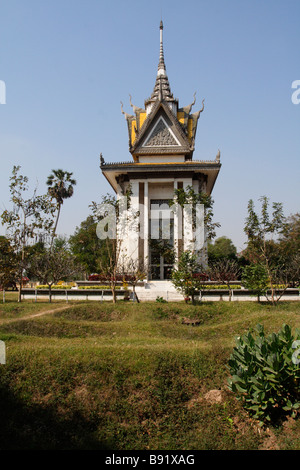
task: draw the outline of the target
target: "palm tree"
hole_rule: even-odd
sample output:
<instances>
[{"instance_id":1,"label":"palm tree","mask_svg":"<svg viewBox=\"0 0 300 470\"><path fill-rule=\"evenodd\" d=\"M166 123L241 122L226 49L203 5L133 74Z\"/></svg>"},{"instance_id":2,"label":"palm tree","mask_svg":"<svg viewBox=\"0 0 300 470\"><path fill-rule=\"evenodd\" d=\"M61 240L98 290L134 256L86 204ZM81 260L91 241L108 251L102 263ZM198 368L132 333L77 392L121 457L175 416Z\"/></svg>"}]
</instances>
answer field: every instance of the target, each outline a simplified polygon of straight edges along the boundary
<instances>
[{"instance_id":1,"label":"palm tree","mask_svg":"<svg viewBox=\"0 0 300 470\"><path fill-rule=\"evenodd\" d=\"M73 173L65 171L64 172L62 169L52 170L52 173L49 175L46 183L48 187L48 192L57 202L57 215L55 224L52 235L51 244L52 249L53 241L55 236L59 218L62 204L63 204L64 200L70 198L73 194L74 190L73 186L77 185L76 184L76 180L72 178Z\"/></svg>"}]
</instances>

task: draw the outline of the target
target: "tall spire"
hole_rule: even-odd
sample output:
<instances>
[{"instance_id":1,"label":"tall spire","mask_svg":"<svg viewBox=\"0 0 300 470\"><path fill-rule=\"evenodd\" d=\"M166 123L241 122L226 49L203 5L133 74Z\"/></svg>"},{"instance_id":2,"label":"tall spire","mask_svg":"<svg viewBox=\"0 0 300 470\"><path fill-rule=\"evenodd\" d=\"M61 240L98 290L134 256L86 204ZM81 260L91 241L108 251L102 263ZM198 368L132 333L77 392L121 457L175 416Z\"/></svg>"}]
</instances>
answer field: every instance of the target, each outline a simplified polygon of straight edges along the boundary
<instances>
[{"instance_id":1,"label":"tall spire","mask_svg":"<svg viewBox=\"0 0 300 470\"><path fill-rule=\"evenodd\" d=\"M160 26L160 54L158 68L157 76L164 75L166 75L166 69L164 60L163 43L163 23L161 19Z\"/></svg>"},{"instance_id":2,"label":"tall spire","mask_svg":"<svg viewBox=\"0 0 300 470\"><path fill-rule=\"evenodd\" d=\"M159 100L160 101L165 101L170 103L176 103L177 105L177 100L175 100L171 91L169 81L167 76L165 63L164 59L163 40L163 23L161 19L160 24L160 50L158 68L157 73L156 80L153 92L150 98L145 102L146 110L151 111L153 103Z\"/></svg>"}]
</instances>

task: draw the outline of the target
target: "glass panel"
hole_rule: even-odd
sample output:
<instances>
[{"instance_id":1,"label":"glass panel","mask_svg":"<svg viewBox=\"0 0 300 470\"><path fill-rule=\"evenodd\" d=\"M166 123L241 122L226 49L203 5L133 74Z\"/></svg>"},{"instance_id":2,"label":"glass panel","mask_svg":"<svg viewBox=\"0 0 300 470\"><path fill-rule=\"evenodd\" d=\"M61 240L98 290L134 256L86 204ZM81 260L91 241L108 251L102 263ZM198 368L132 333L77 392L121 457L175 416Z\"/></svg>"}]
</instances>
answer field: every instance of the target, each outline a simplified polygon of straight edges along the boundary
<instances>
[{"instance_id":1,"label":"glass panel","mask_svg":"<svg viewBox=\"0 0 300 470\"><path fill-rule=\"evenodd\" d=\"M149 223L150 238L149 242L151 279L170 279L174 261L174 254L173 250L174 244L174 213L169 209L169 200L151 200L151 209Z\"/></svg>"},{"instance_id":2,"label":"glass panel","mask_svg":"<svg viewBox=\"0 0 300 470\"><path fill-rule=\"evenodd\" d=\"M153 266L152 264L150 271L150 275L152 280L160 280L160 265L156 266L158 265Z\"/></svg>"},{"instance_id":3,"label":"glass panel","mask_svg":"<svg viewBox=\"0 0 300 470\"><path fill-rule=\"evenodd\" d=\"M170 251L166 253L165 252L164 260L164 264L171 265L173 264L175 260L173 259L175 258L173 250L171 252L171 248Z\"/></svg>"},{"instance_id":4,"label":"glass panel","mask_svg":"<svg viewBox=\"0 0 300 470\"><path fill-rule=\"evenodd\" d=\"M160 262L160 254L154 250L151 250L151 264L158 264L159 266Z\"/></svg>"},{"instance_id":5,"label":"glass panel","mask_svg":"<svg viewBox=\"0 0 300 470\"><path fill-rule=\"evenodd\" d=\"M174 266L166 266L165 264L164 269L164 279L171 279L171 275L173 267Z\"/></svg>"}]
</instances>

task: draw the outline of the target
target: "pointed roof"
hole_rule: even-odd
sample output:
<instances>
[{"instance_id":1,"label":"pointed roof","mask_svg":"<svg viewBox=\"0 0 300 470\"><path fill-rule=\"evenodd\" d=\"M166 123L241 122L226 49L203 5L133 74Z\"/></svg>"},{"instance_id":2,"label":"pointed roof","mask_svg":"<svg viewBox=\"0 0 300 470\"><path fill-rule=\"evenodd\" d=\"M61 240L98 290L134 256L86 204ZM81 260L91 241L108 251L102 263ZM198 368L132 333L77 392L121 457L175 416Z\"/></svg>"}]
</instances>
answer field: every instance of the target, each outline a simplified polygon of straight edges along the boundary
<instances>
[{"instance_id":1,"label":"pointed roof","mask_svg":"<svg viewBox=\"0 0 300 470\"><path fill-rule=\"evenodd\" d=\"M196 101L195 94L193 102L189 105L179 108L178 100L173 98L166 70L163 46L163 24L161 20L160 25L160 49L158 66L155 84L151 97L145 101L145 109L133 105L130 94L130 104L133 109L133 114L128 114L124 111L122 102L121 110L127 122L129 137L129 150L135 162L106 163L101 154L100 159L100 167L103 174L116 192L118 191L118 186L122 181L139 180L150 178L192 178L200 181L203 177L206 182L206 191L210 195L221 167L219 152L215 160L201 161L193 161L194 144L198 120L204 108L204 99L202 103L202 109L196 112L190 113Z\"/></svg>"},{"instance_id":2,"label":"pointed roof","mask_svg":"<svg viewBox=\"0 0 300 470\"><path fill-rule=\"evenodd\" d=\"M160 51L158 67L155 85L151 97L145 101L145 106L147 110L147 106L157 101L169 101L173 102L177 104L177 100L174 98L170 88L168 77L166 71L166 67L164 58L163 41L163 23L161 20L160 25Z\"/></svg>"},{"instance_id":3,"label":"pointed roof","mask_svg":"<svg viewBox=\"0 0 300 470\"><path fill-rule=\"evenodd\" d=\"M134 111L133 115L126 113L123 109L123 103L121 109L127 122L129 138L129 150L135 161L139 161L139 156L146 156L175 155L183 156L187 160L192 159L193 154L198 120L204 108L204 99L202 102L202 109L194 113L190 113L196 100L195 93L193 102L188 106L179 109L179 101L173 97L170 87L165 64L163 42L163 23L161 20L159 29L160 31L160 48L158 65L155 84L151 97L145 100L145 109L140 108L132 104L130 95L130 104Z\"/></svg>"},{"instance_id":4,"label":"pointed roof","mask_svg":"<svg viewBox=\"0 0 300 470\"><path fill-rule=\"evenodd\" d=\"M156 100L153 107L130 150L133 155L158 154L191 154L191 148L190 143L177 118L173 113L165 101Z\"/></svg>"}]
</instances>

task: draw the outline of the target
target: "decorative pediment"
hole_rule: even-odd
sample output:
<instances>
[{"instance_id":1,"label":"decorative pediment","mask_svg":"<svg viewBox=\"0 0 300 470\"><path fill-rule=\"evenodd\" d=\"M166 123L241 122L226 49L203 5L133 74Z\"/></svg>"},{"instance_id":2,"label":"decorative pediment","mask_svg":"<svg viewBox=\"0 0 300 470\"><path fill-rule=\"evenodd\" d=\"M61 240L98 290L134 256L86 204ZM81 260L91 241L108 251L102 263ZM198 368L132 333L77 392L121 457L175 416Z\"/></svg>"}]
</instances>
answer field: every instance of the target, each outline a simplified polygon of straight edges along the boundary
<instances>
[{"instance_id":1,"label":"decorative pediment","mask_svg":"<svg viewBox=\"0 0 300 470\"><path fill-rule=\"evenodd\" d=\"M143 127L136 137L136 139L130 151L134 155L150 154L155 155L170 153L185 154L189 154L191 150L189 140L178 120L167 104L163 102L157 102L152 111L147 118Z\"/></svg>"},{"instance_id":2,"label":"decorative pediment","mask_svg":"<svg viewBox=\"0 0 300 470\"><path fill-rule=\"evenodd\" d=\"M143 143L141 147L167 147L180 146L180 142L176 137L174 133L168 125L164 118L161 116L157 121L155 125L150 133Z\"/></svg>"}]
</instances>

